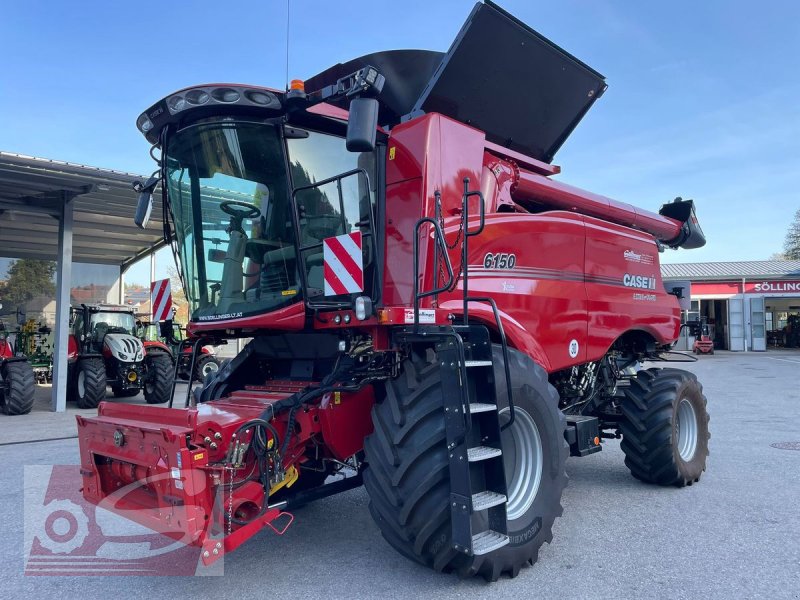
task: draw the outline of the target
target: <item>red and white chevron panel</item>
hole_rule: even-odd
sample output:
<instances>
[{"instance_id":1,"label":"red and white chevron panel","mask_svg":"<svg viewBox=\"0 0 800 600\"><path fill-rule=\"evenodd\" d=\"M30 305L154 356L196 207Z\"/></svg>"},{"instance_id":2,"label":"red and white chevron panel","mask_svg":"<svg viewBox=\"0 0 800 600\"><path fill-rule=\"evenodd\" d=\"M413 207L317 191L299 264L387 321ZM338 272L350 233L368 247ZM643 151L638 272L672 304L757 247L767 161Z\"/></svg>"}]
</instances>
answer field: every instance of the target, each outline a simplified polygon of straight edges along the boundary
<instances>
[{"instance_id":1,"label":"red and white chevron panel","mask_svg":"<svg viewBox=\"0 0 800 600\"><path fill-rule=\"evenodd\" d=\"M324 239L323 244L324 274L324 295L329 296L356 293L363 291L364 286L362 240L362 233L358 231L353 233Z\"/></svg>"},{"instance_id":2,"label":"red and white chevron panel","mask_svg":"<svg viewBox=\"0 0 800 600\"><path fill-rule=\"evenodd\" d=\"M169 319L171 314L172 304L170 279L162 279L151 283L151 312L153 321L160 321Z\"/></svg>"}]
</instances>

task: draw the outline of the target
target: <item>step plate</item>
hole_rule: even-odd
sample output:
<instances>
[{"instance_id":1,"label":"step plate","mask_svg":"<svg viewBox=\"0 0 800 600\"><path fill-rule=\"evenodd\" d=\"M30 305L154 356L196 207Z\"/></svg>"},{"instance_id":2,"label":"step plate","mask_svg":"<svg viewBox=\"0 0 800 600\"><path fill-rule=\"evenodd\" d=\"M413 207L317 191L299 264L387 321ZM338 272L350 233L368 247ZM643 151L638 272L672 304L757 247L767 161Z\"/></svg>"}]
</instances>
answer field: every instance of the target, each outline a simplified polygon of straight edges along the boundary
<instances>
[{"instance_id":1,"label":"step plate","mask_svg":"<svg viewBox=\"0 0 800 600\"><path fill-rule=\"evenodd\" d=\"M466 360L464 363L465 367L469 368L470 367L478 367L491 366L493 361L485 360Z\"/></svg>"},{"instance_id":2,"label":"step plate","mask_svg":"<svg viewBox=\"0 0 800 600\"><path fill-rule=\"evenodd\" d=\"M472 414L497 410L497 405L489 403L470 403L469 406L470 413Z\"/></svg>"},{"instance_id":3,"label":"step plate","mask_svg":"<svg viewBox=\"0 0 800 600\"><path fill-rule=\"evenodd\" d=\"M489 553L502 547L508 544L510 540L508 536L492 530L487 530L477 534L472 537L472 549L474 555L481 555Z\"/></svg>"},{"instance_id":4,"label":"step plate","mask_svg":"<svg viewBox=\"0 0 800 600\"><path fill-rule=\"evenodd\" d=\"M467 449L469 463L470 462L476 462L493 458L501 455L502 451L496 448L481 446L480 446Z\"/></svg>"},{"instance_id":5,"label":"step plate","mask_svg":"<svg viewBox=\"0 0 800 600\"><path fill-rule=\"evenodd\" d=\"M505 495L490 491L487 490L473 494L472 499L473 511L475 512L483 510L505 503L507 499Z\"/></svg>"}]
</instances>

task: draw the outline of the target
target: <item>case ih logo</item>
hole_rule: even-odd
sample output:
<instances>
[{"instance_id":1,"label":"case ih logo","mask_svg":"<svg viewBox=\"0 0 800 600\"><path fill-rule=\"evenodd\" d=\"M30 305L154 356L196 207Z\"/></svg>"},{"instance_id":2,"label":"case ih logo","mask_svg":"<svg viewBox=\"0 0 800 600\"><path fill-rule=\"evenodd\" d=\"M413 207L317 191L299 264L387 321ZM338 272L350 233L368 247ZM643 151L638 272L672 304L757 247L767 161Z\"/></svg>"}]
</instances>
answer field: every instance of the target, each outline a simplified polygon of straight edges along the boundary
<instances>
[{"instance_id":1,"label":"case ih logo","mask_svg":"<svg viewBox=\"0 0 800 600\"><path fill-rule=\"evenodd\" d=\"M623 285L634 288L652 290L656 290L656 281L654 277L643 276L639 275L625 274L623 278Z\"/></svg>"},{"instance_id":2,"label":"case ih logo","mask_svg":"<svg viewBox=\"0 0 800 600\"><path fill-rule=\"evenodd\" d=\"M79 491L83 479L78 465L36 466L25 466L24 473L25 497L24 510L25 576L91 576L126 575L160 576L223 575L222 559L205 568L200 561L201 549L176 540L138 525L121 516L86 502Z\"/></svg>"},{"instance_id":3,"label":"case ih logo","mask_svg":"<svg viewBox=\"0 0 800 600\"><path fill-rule=\"evenodd\" d=\"M631 262L643 264L654 264L654 258L652 255L640 253L629 249L624 252L624 257L626 261Z\"/></svg>"},{"instance_id":4,"label":"case ih logo","mask_svg":"<svg viewBox=\"0 0 800 600\"><path fill-rule=\"evenodd\" d=\"M754 292L770 292L777 293L796 292L800 292L800 281L789 281L785 282L764 282L754 284Z\"/></svg>"}]
</instances>

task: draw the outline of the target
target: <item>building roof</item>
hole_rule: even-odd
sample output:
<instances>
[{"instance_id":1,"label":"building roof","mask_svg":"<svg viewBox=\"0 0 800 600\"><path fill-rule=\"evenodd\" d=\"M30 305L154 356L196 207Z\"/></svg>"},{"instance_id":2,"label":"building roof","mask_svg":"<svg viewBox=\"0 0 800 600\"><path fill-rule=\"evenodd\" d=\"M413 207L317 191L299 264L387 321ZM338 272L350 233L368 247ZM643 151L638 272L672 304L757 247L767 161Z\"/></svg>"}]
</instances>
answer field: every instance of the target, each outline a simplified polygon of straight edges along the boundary
<instances>
[{"instance_id":1,"label":"building roof","mask_svg":"<svg viewBox=\"0 0 800 600\"><path fill-rule=\"evenodd\" d=\"M73 223L73 261L120 265L163 244L162 237L160 194L154 194L153 217L145 230L138 229L133 222L138 195L132 188L133 182L148 179L140 175L0 151L0 255L11 258L55 259L58 251L58 230L62 207L66 201L74 202Z\"/></svg>"},{"instance_id":2,"label":"building roof","mask_svg":"<svg viewBox=\"0 0 800 600\"><path fill-rule=\"evenodd\" d=\"M662 264L661 269L663 279L688 279L694 281L740 281L743 277L747 279L795 279L800 278L800 260L766 260L764 261L747 261Z\"/></svg>"}]
</instances>

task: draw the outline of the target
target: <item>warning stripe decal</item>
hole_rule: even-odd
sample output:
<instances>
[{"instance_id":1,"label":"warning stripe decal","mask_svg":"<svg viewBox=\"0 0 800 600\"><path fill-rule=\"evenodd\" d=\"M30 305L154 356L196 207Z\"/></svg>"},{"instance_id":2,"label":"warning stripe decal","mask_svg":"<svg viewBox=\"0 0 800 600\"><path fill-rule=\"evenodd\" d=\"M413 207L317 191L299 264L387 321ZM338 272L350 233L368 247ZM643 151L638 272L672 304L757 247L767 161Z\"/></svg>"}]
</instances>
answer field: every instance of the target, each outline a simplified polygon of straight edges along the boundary
<instances>
[{"instance_id":1,"label":"warning stripe decal","mask_svg":"<svg viewBox=\"0 0 800 600\"><path fill-rule=\"evenodd\" d=\"M151 312L153 321L160 321L168 319L172 305L170 279L165 279L159 280L151 283Z\"/></svg>"},{"instance_id":2,"label":"warning stripe decal","mask_svg":"<svg viewBox=\"0 0 800 600\"><path fill-rule=\"evenodd\" d=\"M349 234L328 238L323 241L323 247L325 295L329 296L355 293L363 291L363 267L362 240L361 231Z\"/></svg>"}]
</instances>

